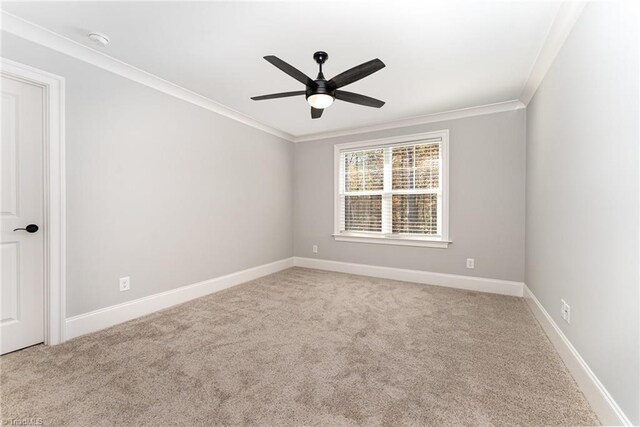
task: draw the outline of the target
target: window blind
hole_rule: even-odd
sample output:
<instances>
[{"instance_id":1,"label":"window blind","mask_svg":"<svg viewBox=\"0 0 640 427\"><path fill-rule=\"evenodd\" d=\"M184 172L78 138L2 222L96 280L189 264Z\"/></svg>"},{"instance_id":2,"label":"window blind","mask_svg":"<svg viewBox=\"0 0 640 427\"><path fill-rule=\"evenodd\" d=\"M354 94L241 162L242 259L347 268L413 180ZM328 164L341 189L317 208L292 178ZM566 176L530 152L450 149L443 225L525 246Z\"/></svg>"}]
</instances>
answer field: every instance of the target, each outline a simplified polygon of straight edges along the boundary
<instances>
[{"instance_id":1,"label":"window blind","mask_svg":"<svg viewBox=\"0 0 640 427\"><path fill-rule=\"evenodd\" d=\"M345 150L340 152L339 191L340 233L373 233L383 235L406 235L436 237L441 236L442 212L442 139L437 138L423 141L355 150Z\"/></svg>"}]
</instances>

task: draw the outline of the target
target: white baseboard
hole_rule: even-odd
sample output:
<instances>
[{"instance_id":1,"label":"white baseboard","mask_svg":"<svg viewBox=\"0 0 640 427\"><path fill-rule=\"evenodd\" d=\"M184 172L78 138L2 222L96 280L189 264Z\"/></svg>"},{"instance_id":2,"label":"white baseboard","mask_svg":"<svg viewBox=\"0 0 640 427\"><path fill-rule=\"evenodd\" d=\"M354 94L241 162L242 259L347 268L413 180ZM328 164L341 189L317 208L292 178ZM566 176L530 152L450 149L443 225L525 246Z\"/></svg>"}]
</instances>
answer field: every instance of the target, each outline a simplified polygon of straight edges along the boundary
<instances>
[{"instance_id":1,"label":"white baseboard","mask_svg":"<svg viewBox=\"0 0 640 427\"><path fill-rule=\"evenodd\" d=\"M294 266L368 276L403 281L435 285L454 288L522 297L524 284L520 282L484 278L431 272L369 265L299 257L294 257Z\"/></svg>"},{"instance_id":2,"label":"white baseboard","mask_svg":"<svg viewBox=\"0 0 640 427\"><path fill-rule=\"evenodd\" d=\"M612 397L562 331L527 286L524 285L524 295L525 299L538 321L559 354L578 385L603 425L618 425L631 426L632 424Z\"/></svg>"},{"instance_id":3,"label":"white baseboard","mask_svg":"<svg viewBox=\"0 0 640 427\"><path fill-rule=\"evenodd\" d=\"M278 261L262 265L208 280L167 291L75 316L66 319L65 326L65 339L70 339L125 322L182 303L252 280L293 267L294 263L293 258L287 258Z\"/></svg>"},{"instance_id":4,"label":"white baseboard","mask_svg":"<svg viewBox=\"0 0 640 427\"><path fill-rule=\"evenodd\" d=\"M295 266L404 281L514 296L523 296L594 410L604 425L617 425L632 426L631 422L571 343L537 299L524 283L510 281L421 271L298 257L292 257L201 282L68 318L65 323L65 338L70 339L116 325L191 300Z\"/></svg>"}]
</instances>

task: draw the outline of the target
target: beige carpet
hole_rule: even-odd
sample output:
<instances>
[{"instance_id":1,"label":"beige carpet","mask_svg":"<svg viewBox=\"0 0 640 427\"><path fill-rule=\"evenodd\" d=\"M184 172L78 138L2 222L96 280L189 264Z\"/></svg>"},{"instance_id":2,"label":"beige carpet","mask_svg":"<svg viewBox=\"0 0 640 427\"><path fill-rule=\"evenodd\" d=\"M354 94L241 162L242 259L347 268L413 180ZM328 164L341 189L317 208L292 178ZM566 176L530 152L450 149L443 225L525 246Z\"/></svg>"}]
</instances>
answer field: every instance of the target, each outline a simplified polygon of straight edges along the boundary
<instances>
[{"instance_id":1,"label":"beige carpet","mask_svg":"<svg viewBox=\"0 0 640 427\"><path fill-rule=\"evenodd\" d=\"M294 268L54 347L38 346L0 357L2 419L42 418L45 425L101 426L118 425L326 425L593 425L599 422L522 299L305 269Z\"/></svg>"}]
</instances>

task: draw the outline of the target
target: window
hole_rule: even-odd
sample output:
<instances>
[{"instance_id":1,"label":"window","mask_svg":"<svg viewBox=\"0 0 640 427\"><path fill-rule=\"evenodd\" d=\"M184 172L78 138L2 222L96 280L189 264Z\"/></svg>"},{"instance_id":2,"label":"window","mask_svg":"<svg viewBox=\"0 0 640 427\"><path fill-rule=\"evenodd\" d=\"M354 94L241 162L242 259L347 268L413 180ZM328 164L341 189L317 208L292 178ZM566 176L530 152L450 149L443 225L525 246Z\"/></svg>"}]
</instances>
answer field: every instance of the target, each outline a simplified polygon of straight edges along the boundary
<instances>
[{"instance_id":1,"label":"window","mask_svg":"<svg viewBox=\"0 0 640 427\"><path fill-rule=\"evenodd\" d=\"M335 145L336 196L335 229L335 240L447 248L448 244L448 197L447 189L448 165L448 130L391 139Z\"/></svg>"}]
</instances>

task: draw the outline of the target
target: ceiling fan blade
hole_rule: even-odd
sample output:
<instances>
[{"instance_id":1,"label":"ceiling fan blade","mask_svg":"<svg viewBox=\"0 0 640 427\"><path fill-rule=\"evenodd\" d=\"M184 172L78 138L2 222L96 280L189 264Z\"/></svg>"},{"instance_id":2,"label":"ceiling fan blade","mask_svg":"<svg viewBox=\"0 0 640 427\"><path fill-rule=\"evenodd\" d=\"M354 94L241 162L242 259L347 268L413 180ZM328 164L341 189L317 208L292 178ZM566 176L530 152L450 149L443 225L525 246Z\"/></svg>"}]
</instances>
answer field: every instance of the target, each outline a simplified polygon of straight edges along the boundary
<instances>
[{"instance_id":1,"label":"ceiling fan blade","mask_svg":"<svg viewBox=\"0 0 640 427\"><path fill-rule=\"evenodd\" d=\"M386 103L374 98L355 93L339 90L335 90L335 98L343 101L361 105L376 108L380 108Z\"/></svg>"},{"instance_id":2,"label":"ceiling fan blade","mask_svg":"<svg viewBox=\"0 0 640 427\"><path fill-rule=\"evenodd\" d=\"M361 79L385 67L385 64L377 58L352 68L332 78L328 83L336 89L345 86Z\"/></svg>"},{"instance_id":3,"label":"ceiling fan blade","mask_svg":"<svg viewBox=\"0 0 640 427\"><path fill-rule=\"evenodd\" d=\"M310 87L316 87L317 85L312 79L294 67L273 55L269 55L264 57L265 60L300 82Z\"/></svg>"},{"instance_id":4,"label":"ceiling fan blade","mask_svg":"<svg viewBox=\"0 0 640 427\"><path fill-rule=\"evenodd\" d=\"M323 109L317 109L313 107L311 107L311 115L312 119L317 119L321 117L323 112Z\"/></svg>"},{"instance_id":5,"label":"ceiling fan blade","mask_svg":"<svg viewBox=\"0 0 640 427\"><path fill-rule=\"evenodd\" d=\"M290 92L287 92L271 94L259 96L251 97L251 99L256 101L261 100L274 99L279 98L290 97L294 96L305 95L306 91L294 91Z\"/></svg>"}]
</instances>

